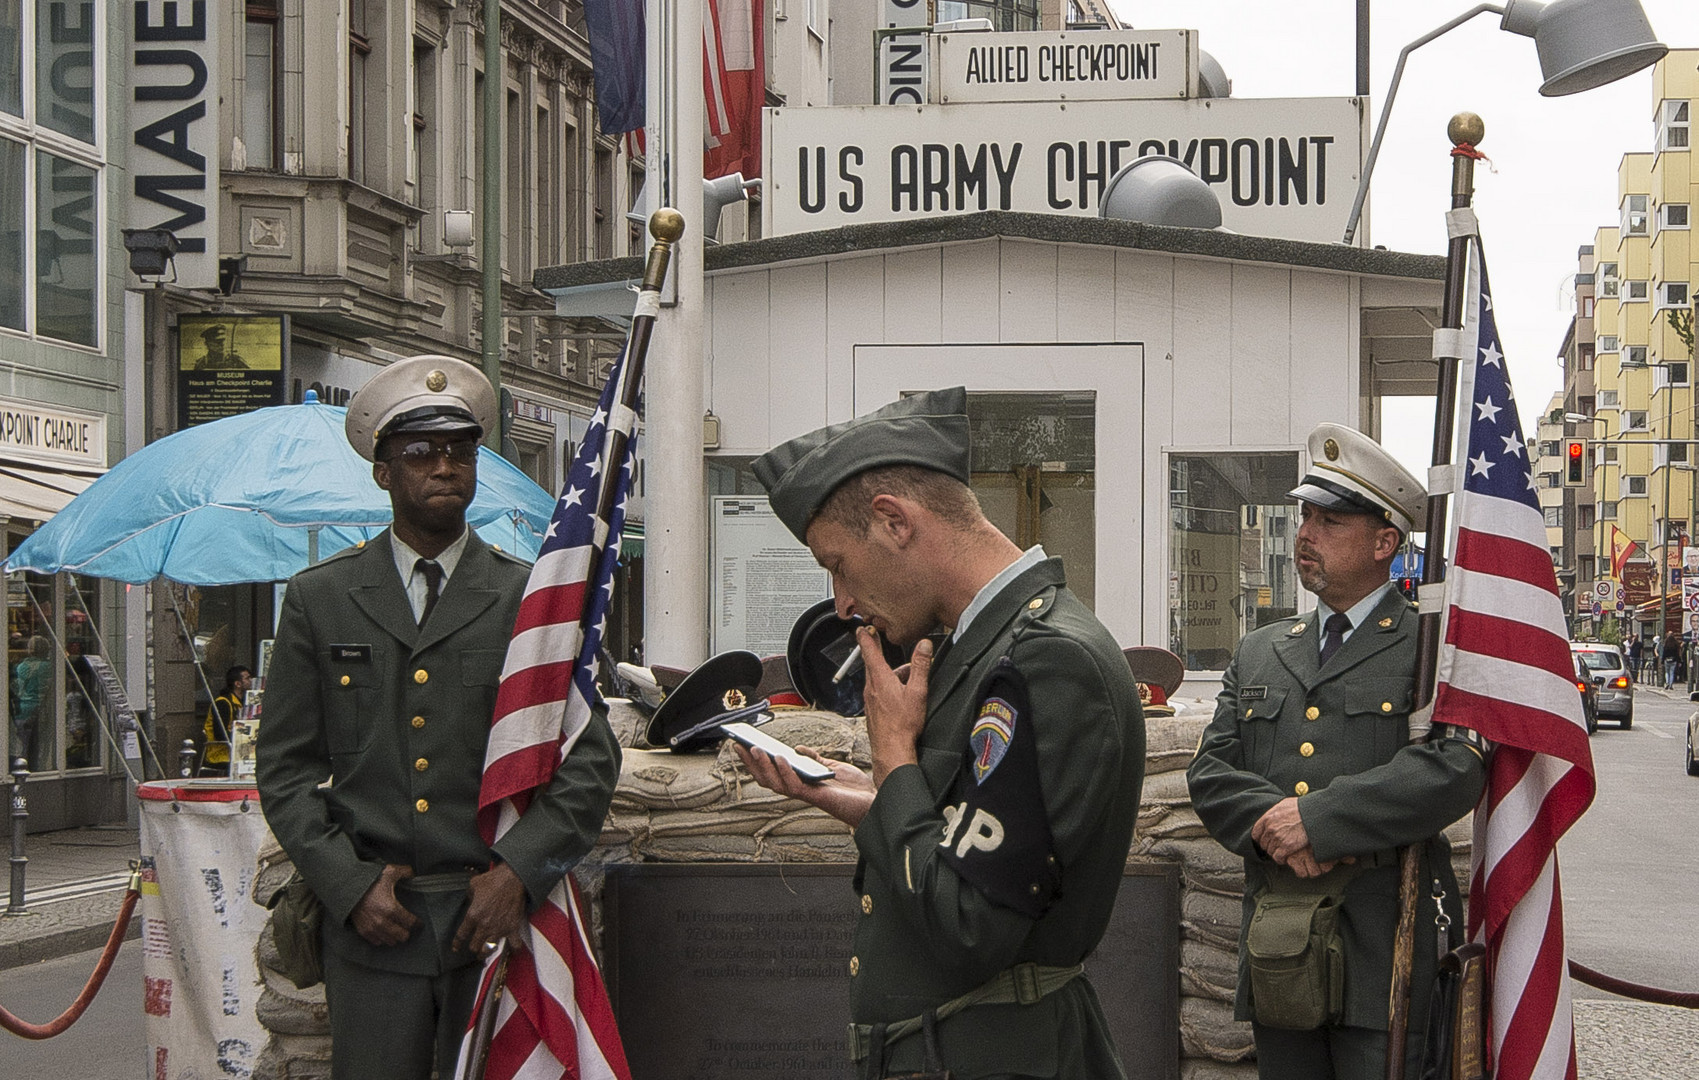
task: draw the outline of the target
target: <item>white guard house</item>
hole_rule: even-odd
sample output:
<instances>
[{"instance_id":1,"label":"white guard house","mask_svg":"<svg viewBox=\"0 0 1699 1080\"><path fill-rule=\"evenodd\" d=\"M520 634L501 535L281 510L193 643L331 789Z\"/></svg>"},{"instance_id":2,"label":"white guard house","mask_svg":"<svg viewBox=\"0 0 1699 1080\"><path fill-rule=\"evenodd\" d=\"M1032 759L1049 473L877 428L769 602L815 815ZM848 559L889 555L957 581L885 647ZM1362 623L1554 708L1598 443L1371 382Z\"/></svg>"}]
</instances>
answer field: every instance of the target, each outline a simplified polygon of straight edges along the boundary
<instances>
[{"instance_id":1,"label":"white guard house","mask_svg":"<svg viewBox=\"0 0 1699 1080\"><path fill-rule=\"evenodd\" d=\"M1038 543L1064 559L1070 583L1124 645L1162 644L1187 661L1190 696L1222 669L1244 632L1314 604L1296 582L1290 554L1296 514L1285 494L1303 474L1305 436L1318 421L1344 422L1376 434L1381 397L1434 392L1431 334L1439 319L1443 258L1087 217L992 211L847 225L712 247L706 253L705 413L718 420L718 446L705 446L703 479L716 517L765 508L748 466L752 458L792 436L872 409L907 392L965 383L973 424L973 485L992 519L1022 546ZM827 593L824 574L809 578L799 548L788 585L713 561L710 650L749 647L767 653L789 610ZM534 283L555 296L560 314L629 316L638 258L543 268ZM751 558L783 556L794 544L774 520L762 544L739 548Z\"/></svg>"}]
</instances>

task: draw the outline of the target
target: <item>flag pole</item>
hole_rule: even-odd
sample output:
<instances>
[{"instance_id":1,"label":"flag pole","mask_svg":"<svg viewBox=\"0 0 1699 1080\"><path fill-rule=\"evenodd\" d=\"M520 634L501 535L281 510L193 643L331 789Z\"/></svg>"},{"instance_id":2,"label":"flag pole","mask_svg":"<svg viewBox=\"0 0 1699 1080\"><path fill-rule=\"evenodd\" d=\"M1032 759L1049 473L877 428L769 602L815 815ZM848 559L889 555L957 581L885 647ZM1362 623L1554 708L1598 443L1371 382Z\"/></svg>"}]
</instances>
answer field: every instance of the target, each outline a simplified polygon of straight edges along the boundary
<instances>
[{"instance_id":1,"label":"flag pole","mask_svg":"<svg viewBox=\"0 0 1699 1080\"><path fill-rule=\"evenodd\" d=\"M1459 212L1470 210L1477 146L1484 136L1484 121L1475 113L1463 112L1452 117L1446 130L1452 145L1451 215L1448 219L1449 238L1440 331L1436 336L1436 358L1439 364L1434 431L1425 524L1426 547L1421 580L1424 605L1418 622L1414 709L1419 712L1430 708L1435 692L1444 605L1429 587L1443 581L1447 541L1446 523L1451 483L1434 484L1434 476L1447 474L1452 463L1459 365L1464 351L1457 332L1465 328L1469 256L1475 230L1461 226ZM1400 915L1394 945L1386 1066L1387 1080L1403 1080L1410 1013L1416 913L1418 907L1421 845L1411 844L1400 850Z\"/></svg>"},{"instance_id":2,"label":"flag pole","mask_svg":"<svg viewBox=\"0 0 1699 1080\"><path fill-rule=\"evenodd\" d=\"M652 213L647 226L653 238L619 370L621 380L616 408L635 414L641 393L646 356L660 304L661 289L668 272L673 247L685 231L685 220L677 210L665 206ZM497 1014L505 986L510 949L504 944L490 962L495 965L469 1023L456 1073L456 1080L484 1080L489 1052L496 1030ZM597 521L610 522L621 487L619 469L612 464L624 460L629 440L625 425L612 415L606 419L609 436L604 452L596 505ZM590 565L598 564L608 545L618 545L622 538L609 534L591 555Z\"/></svg>"}]
</instances>

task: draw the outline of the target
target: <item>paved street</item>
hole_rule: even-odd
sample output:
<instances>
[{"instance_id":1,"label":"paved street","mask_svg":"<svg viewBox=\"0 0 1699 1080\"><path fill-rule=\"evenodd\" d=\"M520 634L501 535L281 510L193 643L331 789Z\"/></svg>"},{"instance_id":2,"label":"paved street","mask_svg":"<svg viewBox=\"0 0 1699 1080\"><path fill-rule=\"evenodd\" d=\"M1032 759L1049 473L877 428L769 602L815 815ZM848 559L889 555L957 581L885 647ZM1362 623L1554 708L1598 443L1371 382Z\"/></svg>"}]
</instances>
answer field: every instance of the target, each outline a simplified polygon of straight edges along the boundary
<instances>
[{"instance_id":1,"label":"paved street","mask_svg":"<svg viewBox=\"0 0 1699 1080\"><path fill-rule=\"evenodd\" d=\"M123 946L105 985L82 1018L65 1033L47 1041L27 1041L0 1031L0 1074L8 1076L67 1077L79 1080L131 1080L152 1074L147 1066L142 1001L142 957L137 941ZM40 1024L52 1019L78 995L101 954L98 949L36 964L0 972L0 1003L26 1021Z\"/></svg>"},{"instance_id":2,"label":"paved street","mask_svg":"<svg viewBox=\"0 0 1699 1080\"><path fill-rule=\"evenodd\" d=\"M1686 776L1684 766L1684 728L1691 706L1683 693L1670 695L1639 689L1633 728L1623 732L1605 720L1591 740L1598 778L1598 795L1591 809L1559 845L1569 955L1596 970L1635 982L1699 992L1699 873L1699 779ZM1573 981L1581 1080L1699 1077L1699 1012L1630 1002Z\"/></svg>"}]
</instances>

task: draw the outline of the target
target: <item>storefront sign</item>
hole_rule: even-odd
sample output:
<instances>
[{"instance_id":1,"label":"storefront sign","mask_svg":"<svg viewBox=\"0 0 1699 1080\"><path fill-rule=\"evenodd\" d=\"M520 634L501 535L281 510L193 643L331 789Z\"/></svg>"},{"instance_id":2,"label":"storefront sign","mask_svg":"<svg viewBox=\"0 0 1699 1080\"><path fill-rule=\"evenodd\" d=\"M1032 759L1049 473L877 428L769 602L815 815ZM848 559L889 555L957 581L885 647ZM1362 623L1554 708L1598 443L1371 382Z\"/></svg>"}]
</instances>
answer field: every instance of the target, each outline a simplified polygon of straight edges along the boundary
<instances>
[{"instance_id":1,"label":"storefront sign","mask_svg":"<svg viewBox=\"0 0 1699 1080\"><path fill-rule=\"evenodd\" d=\"M1628 605L1633 606L1648 602L1653 598L1657 569L1653 563L1626 563L1622 569L1621 590L1621 598Z\"/></svg>"},{"instance_id":2,"label":"storefront sign","mask_svg":"<svg viewBox=\"0 0 1699 1080\"><path fill-rule=\"evenodd\" d=\"M1184 98L1196 96L1197 48L1194 31L1078 31L1060 32L937 34L932 39L933 100L938 103L1109 100Z\"/></svg>"},{"instance_id":3,"label":"storefront sign","mask_svg":"<svg viewBox=\"0 0 1699 1080\"><path fill-rule=\"evenodd\" d=\"M286 337L283 315L183 315L178 322L178 425L180 429L269 406L284 404L284 348Z\"/></svg>"},{"instance_id":4,"label":"storefront sign","mask_svg":"<svg viewBox=\"0 0 1699 1080\"><path fill-rule=\"evenodd\" d=\"M126 227L167 229L176 235L180 248L174 260L176 284L188 288L218 287L218 88L218 4L199 0L138 0L121 6L130 16L122 25L125 70L122 77L130 98L123 123L132 134L129 161L130 192L124 214Z\"/></svg>"},{"instance_id":5,"label":"storefront sign","mask_svg":"<svg viewBox=\"0 0 1699 1080\"><path fill-rule=\"evenodd\" d=\"M1036 103L936 105L901 110L864 106L767 110L764 233L778 235L880 221L917 220L944 214L993 210L1095 216L1105 187L1121 167L1144 155L1161 154L1179 158L1213 188L1221 203L1224 227L1243 234L1332 243L1341 235L1355 189L1363 147L1363 115L1359 98Z\"/></svg>"},{"instance_id":6,"label":"storefront sign","mask_svg":"<svg viewBox=\"0 0 1699 1080\"><path fill-rule=\"evenodd\" d=\"M0 398L0 453L8 457L82 467L104 468L106 464L106 418L102 415L83 412L58 406Z\"/></svg>"},{"instance_id":7,"label":"storefront sign","mask_svg":"<svg viewBox=\"0 0 1699 1080\"><path fill-rule=\"evenodd\" d=\"M884 0L877 48L877 101L882 104L918 105L925 102L928 82L928 35L924 29L929 25L928 0ZM913 29L913 33L888 33L884 31Z\"/></svg>"},{"instance_id":8,"label":"storefront sign","mask_svg":"<svg viewBox=\"0 0 1699 1080\"><path fill-rule=\"evenodd\" d=\"M772 510L764 497L715 497L712 509L712 562L710 607L713 614L711 650L716 653L745 648L762 656L785 653L792 626L803 611L831 593L829 578L806 547L797 542Z\"/></svg>"}]
</instances>

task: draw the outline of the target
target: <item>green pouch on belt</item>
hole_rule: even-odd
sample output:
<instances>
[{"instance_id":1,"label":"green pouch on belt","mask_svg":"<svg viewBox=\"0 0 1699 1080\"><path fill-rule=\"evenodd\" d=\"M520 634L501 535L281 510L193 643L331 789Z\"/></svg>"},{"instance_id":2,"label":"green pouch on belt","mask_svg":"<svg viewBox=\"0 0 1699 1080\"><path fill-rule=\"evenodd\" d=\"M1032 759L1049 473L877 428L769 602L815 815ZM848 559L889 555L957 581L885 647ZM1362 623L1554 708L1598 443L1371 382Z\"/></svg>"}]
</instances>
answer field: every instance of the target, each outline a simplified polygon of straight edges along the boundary
<instances>
[{"instance_id":1,"label":"green pouch on belt","mask_svg":"<svg viewBox=\"0 0 1699 1080\"><path fill-rule=\"evenodd\" d=\"M1289 894L1269 891L1258 898L1247 935L1252 1004L1258 1023L1283 1030L1312 1030L1337 1021L1342 1016L1344 984L1343 955L1337 928L1338 897L1327 892Z\"/></svg>"},{"instance_id":2,"label":"green pouch on belt","mask_svg":"<svg viewBox=\"0 0 1699 1080\"><path fill-rule=\"evenodd\" d=\"M280 963L278 970L299 989L307 989L323 981L323 970L321 937L324 914L324 904L297 871L272 898L270 924Z\"/></svg>"}]
</instances>

